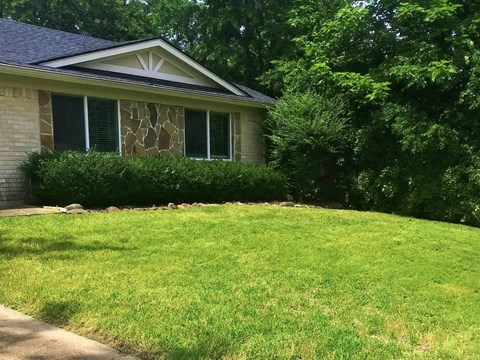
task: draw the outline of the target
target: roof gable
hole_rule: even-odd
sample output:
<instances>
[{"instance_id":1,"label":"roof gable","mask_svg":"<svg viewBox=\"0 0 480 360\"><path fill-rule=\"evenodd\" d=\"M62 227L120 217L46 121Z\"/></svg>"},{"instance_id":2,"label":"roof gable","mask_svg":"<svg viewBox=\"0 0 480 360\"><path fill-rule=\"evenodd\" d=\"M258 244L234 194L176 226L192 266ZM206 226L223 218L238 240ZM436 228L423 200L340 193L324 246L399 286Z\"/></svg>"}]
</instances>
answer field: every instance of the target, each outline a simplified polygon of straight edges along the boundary
<instances>
[{"instance_id":1,"label":"roof gable","mask_svg":"<svg viewBox=\"0 0 480 360\"><path fill-rule=\"evenodd\" d=\"M219 84L214 81L199 71L193 68L188 66L158 47L138 51L90 61L82 63L75 64L76 67L133 75L149 78L161 79L176 82L209 87L214 88L220 88Z\"/></svg>"},{"instance_id":2,"label":"roof gable","mask_svg":"<svg viewBox=\"0 0 480 360\"><path fill-rule=\"evenodd\" d=\"M109 48L40 63L41 65L56 68L61 68L73 66L83 68L107 71L119 73L159 79L214 88L224 88L236 95L247 96L244 92L234 85L202 66L162 38L158 38L132 43L123 44Z\"/></svg>"},{"instance_id":3,"label":"roof gable","mask_svg":"<svg viewBox=\"0 0 480 360\"><path fill-rule=\"evenodd\" d=\"M160 38L119 43L92 37L37 26L0 18L0 74L21 74L39 78L69 79L79 83L88 83L98 81L109 86L123 85L141 88L150 91L161 91L174 92L180 95L189 94L213 97L227 101L235 101L245 102L254 106L274 103L274 99L243 86L229 82L205 68L166 40ZM100 64L123 67L120 72L95 69ZM56 67L51 65L61 61L64 65ZM136 70L142 71L141 75L132 74Z\"/></svg>"}]
</instances>

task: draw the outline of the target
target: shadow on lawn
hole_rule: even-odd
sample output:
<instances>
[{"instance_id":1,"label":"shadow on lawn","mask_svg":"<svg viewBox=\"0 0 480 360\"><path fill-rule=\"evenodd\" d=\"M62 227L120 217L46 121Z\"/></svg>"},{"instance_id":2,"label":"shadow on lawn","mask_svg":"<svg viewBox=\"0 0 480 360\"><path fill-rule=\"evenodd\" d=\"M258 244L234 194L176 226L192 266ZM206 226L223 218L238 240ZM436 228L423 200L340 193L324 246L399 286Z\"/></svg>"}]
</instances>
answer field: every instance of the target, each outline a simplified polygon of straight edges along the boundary
<instances>
[{"instance_id":1,"label":"shadow on lawn","mask_svg":"<svg viewBox=\"0 0 480 360\"><path fill-rule=\"evenodd\" d=\"M45 303L39 313L38 318L41 320L46 322L51 325L55 326L64 327L68 322L72 316L76 314L80 310L80 306L78 302L74 301L60 301L58 302L49 302Z\"/></svg>"},{"instance_id":2,"label":"shadow on lawn","mask_svg":"<svg viewBox=\"0 0 480 360\"><path fill-rule=\"evenodd\" d=\"M196 341L196 343L189 347L166 346L163 350L159 351L139 350L138 345L131 343L124 343L121 345L117 345L117 350L124 353L133 354L143 360L154 360L158 359L173 360L196 359L221 359L228 355L231 347L227 339L212 334L210 337L205 335Z\"/></svg>"},{"instance_id":3,"label":"shadow on lawn","mask_svg":"<svg viewBox=\"0 0 480 360\"><path fill-rule=\"evenodd\" d=\"M45 256L53 258L68 259L68 253L75 252L120 251L132 250L132 247L110 245L99 241L95 241L89 244L79 244L76 238L70 235L64 235L60 238L55 239L44 237L27 237L19 240L8 237L4 232L0 232L0 256L7 258L11 258L25 256Z\"/></svg>"},{"instance_id":4,"label":"shadow on lawn","mask_svg":"<svg viewBox=\"0 0 480 360\"><path fill-rule=\"evenodd\" d=\"M191 348L177 348L171 349L166 355L165 353L165 358L170 360L187 359L220 359L225 357L228 353L230 346L223 340L216 337L210 339L204 339L198 343L195 347Z\"/></svg>"}]
</instances>

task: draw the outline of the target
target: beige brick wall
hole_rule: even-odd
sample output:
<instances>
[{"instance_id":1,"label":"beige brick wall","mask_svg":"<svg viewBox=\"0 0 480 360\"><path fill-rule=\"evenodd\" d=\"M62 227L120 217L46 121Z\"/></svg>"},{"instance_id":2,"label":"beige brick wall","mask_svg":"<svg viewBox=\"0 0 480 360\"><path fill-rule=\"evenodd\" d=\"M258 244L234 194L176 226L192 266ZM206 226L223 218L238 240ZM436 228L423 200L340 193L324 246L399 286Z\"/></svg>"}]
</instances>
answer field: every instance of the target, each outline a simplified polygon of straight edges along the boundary
<instances>
[{"instance_id":1,"label":"beige brick wall","mask_svg":"<svg viewBox=\"0 0 480 360\"><path fill-rule=\"evenodd\" d=\"M24 176L18 169L19 164L27 157L27 153L40 149L39 108L38 95L36 90L14 87L2 86L0 83L0 208L23 202L28 200L27 182Z\"/></svg>"},{"instance_id":2,"label":"beige brick wall","mask_svg":"<svg viewBox=\"0 0 480 360\"><path fill-rule=\"evenodd\" d=\"M242 112L240 121L241 123L241 161L260 163L264 163L265 161L264 127L265 112L259 112Z\"/></svg>"}]
</instances>

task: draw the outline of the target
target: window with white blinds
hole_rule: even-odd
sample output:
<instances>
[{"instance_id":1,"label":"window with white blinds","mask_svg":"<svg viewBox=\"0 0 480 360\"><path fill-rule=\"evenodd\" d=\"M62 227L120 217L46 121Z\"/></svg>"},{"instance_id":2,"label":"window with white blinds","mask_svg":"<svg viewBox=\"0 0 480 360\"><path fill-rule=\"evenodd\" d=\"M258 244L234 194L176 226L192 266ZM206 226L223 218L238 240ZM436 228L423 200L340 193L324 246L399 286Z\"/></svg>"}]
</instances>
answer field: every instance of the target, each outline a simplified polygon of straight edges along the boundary
<instances>
[{"instance_id":1,"label":"window with white blinds","mask_svg":"<svg viewBox=\"0 0 480 360\"><path fill-rule=\"evenodd\" d=\"M228 113L224 113L210 112L209 116L210 146L210 158L215 159L230 159L230 116Z\"/></svg>"},{"instance_id":2,"label":"window with white blinds","mask_svg":"<svg viewBox=\"0 0 480 360\"><path fill-rule=\"evenodd\" d=\"M227 160L231 159L231 127L230 114L228 113L193 110L185 109L185 152L187 157L212 160L221 159Z\"/></svg>"},{"instance_id":3,"label":"window with white blinds","mask_svg":"<svg viewBox=\"0 0 480 360\"><path fill-rule=\"evenodd\" d=\"M90 148L100 152L113 152L118 151L118 132L117 109L117 101L92 98L88 98L88 115L89 141Z\"/></svg>"},{"instance_id":4,"label":"window with white blinds","mask_svg":"<svg viewBox=\"0 0 480 360\"><path fill-rule=\"evenodd\" d=\"M118 111L118 103L114 100L58 95L52 95L52 113L54 129L54 147L55 151L65 151L69 150L84 151L91 149L101 152L119 152Z\"/></svg>"}]
</instances>

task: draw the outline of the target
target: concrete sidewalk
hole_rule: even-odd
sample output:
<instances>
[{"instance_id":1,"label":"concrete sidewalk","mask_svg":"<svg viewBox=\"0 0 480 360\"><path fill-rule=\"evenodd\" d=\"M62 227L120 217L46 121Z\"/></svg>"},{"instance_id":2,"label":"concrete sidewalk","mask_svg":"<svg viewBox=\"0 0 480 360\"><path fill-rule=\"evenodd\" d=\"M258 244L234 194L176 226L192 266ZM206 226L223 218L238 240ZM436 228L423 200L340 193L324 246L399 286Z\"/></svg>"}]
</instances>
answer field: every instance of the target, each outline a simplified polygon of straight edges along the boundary
<instances>
[{"instance_id":1,"label":"concrete sidewalk","mask_svg":"<svg viewBox=\"0 0 480 360\"><path fill-rule=\"evenodd\" d=\"M123 355L113 349L99 343L60 329L56 328L15 311L0 305L0 359L5 360L83 360L135 360L135 357Z\"/></svg>"},{"instance_id":2,"label":"concrete sidewalk","mask_svg":"<svg viewBox=\"0 0 480 360\"><path fill-rule=\"evenodd\" d=\"M60 213L60 207L54 207L46 206L42 207L28 206L19 206L14 208L4 209L0 208L0 217L23 216L38 215L49 214L53 214Z\"/></svg>"}]
</instances>

